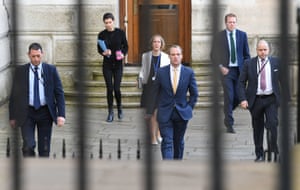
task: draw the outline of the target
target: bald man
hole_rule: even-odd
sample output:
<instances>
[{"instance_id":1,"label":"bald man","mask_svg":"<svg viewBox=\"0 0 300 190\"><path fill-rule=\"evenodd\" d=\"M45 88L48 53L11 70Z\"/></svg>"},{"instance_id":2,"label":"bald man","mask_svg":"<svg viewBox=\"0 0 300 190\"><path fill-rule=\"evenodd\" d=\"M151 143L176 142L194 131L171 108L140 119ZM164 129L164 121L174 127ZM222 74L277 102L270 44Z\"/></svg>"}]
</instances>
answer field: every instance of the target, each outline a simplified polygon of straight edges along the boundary
<instances>
[{"instance_id":1,"label":"bald man","mask_svg":"<svg viewBox=\"0 0 300 190\"><path fill-rule=\"evenodd\" d=\"M278 109L280 101L280 87L283 83L283 78L280 74L280 64L278 59L269 56L269 46L268 42L264 40L260 40L257 44L256 50L257 56L246 61L245 62L243 69L239 78L239 98L241 102L241 107L250 111L252 119L253 134L255 147L256 162L264 161L263 139L264 137L264 127L270 131L271 141L271 152L278 154L277 136L278 116Z\"/></svg>"}]
</instances>

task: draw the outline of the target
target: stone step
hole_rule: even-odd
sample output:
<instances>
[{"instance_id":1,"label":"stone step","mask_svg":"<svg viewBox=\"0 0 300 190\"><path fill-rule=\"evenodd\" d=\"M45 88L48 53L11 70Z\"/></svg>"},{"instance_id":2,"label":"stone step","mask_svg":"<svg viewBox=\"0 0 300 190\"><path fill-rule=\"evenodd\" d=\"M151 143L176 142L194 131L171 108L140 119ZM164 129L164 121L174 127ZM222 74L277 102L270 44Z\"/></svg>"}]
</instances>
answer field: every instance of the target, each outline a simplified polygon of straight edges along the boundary
<instances>
[{"instance_id":1,"label":"stone step","mask_svg":"<svg viewBox=\"0 0 300 190\"><path fill-rule=\"evenodd\" d=\"M85 104L94 107L107 107L106 92L89 92L85 94L86 97ZM122 104L125 108L138 107L140 106L141 91L137 92L122 92ZM197 103L196 107L207 107L211 105L210 100L210 96L211 98L210 92L199 92L198 102ZM66 90L65 93L66 99L66 103L69 105L77 104L78 97L78 93L76 91L70 90Z\"/></svg>"},{"instance_id":2,"label":"stone step","mask_svg":"<svg viewBox=\"0 0 300 190\"><path fill-rule=\"evenodd\" d=\"M123 76L121 85L122 97L122 103L124 107L130 108L134 108L139 107L140 103L140 99L142 90L137 88L137 80L138 74L140 70L140 66L130 66L124 67ZM86 104L93 107L107 107L106 98L106 89L103 74L101 69L93 69L89 78L89 80L85 81L84 84L86 88L86 97L87 99ZM193 70L194 70L199 92L199 97L198 102L196 107L208 107L212 104L210 103L211 91L211 68L207 65L201 65L193 64ZM67 103L71 105L76 103L78 95L75 90L69 89L65 89L65 95ZM74 81L74 86L78 85L78 81Z\"/></svg>"},{"instance_id":3,"label":"stone step","mask_svg":"<svg viewBox=\"0 0 300 190\"><path fill-rule=\"evenodd\" d=\"M105 102L96 102L98 103L85 102L84 105L88 107L95 108L107 108L107 103ZM140 107L140 103L138 102L126 102L121 105L125 108L127 108L134 109ZM211 107L212 104L209 102L197 102L195 108L196 109L203 108L207 108ZM67 100L66 103L67 105L74 106L78 105L79 104L74 101L71 101Z\"/></svg>"},{"instance_id":4,"label":"stone step","mask_svg":"<svg viewBox=\"0 0 300 190\"><path fill-rule=\"evenodd\" d=\"M122 81L127 82L137 81L138 74L140 70L140 67L125 67L123 72L123 76ZM201 68L197 67L193 68L195 75L197 81L211 81L211 73L210 69L202 67ZM104 79L102 71L98 70L94 70L92 73L92 80L95 81L103 81Z\"/></svg>"},{"instance_id":5,"label":"stone step","mask_svg":"<svg viewBox=\"0 0 300 190\"><path fill-rule=\"evenodd\" d=\"M104 81L85 81L84 84L88 92L105 92L106 90L106 86ZM135 81L122 81L121 84L121 91L132 92L141 91L141 89L138 89L137 86L137 82ZM211 89L211 81L205 81L197 80L198 90L202 92L205 91L210 91ZM78 83L79 82L75 82L75 87Z\"/></svg>"}]
</instances>

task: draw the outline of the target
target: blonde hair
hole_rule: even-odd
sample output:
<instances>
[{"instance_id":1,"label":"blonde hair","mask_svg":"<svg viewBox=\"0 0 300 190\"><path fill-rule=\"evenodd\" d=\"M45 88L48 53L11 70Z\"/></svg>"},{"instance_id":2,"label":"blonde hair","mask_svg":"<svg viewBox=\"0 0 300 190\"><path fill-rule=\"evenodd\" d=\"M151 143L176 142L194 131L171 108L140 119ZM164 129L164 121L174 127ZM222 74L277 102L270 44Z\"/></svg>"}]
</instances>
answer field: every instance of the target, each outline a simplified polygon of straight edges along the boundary
<instances>
[{"instance_id":1,"label":"blonde hair","mask_svg":"<svg viewBox=\"0 0 300 190\"><path fill-rule=\"evenodd\" d=\"M156 34L152 36L149 43L150 45L150 49L152 49L152 44L154 40L154 38L158 37L159 39L160 37L161 44L161 48L159 49L163 50L165 47L165 42L162 36L158 34Z\"/></svg>"}]
</instances>

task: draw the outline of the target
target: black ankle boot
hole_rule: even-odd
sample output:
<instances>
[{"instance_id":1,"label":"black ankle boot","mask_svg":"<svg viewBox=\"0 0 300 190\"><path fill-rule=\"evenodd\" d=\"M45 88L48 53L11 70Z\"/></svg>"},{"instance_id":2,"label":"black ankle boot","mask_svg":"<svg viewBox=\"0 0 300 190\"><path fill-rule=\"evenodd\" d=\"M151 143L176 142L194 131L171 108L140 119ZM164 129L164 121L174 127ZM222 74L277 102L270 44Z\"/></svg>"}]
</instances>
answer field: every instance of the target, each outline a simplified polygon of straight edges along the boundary
<instances>
[{"instance_id":1,"label":"black ankle boot","mask_svg":"<svg viewBox=\"0 0 300 190\"><path fill-rule=\"evenodd\" d=\"M114 114L113 111L109 111L109 113L107 117L107 121L106 119L107 122L112 122L114 118Z\"/></svg>"},{"instance_id":2,"label":"black ankle boot","mask_svg":"<svg viewBox=\"0 0 300 190\"><path fill-rule=\"evenodd\" d=\"M118 111L118 119L123 119L123 113L122 108L119 108Z\"/></svg>"}]
</instances>

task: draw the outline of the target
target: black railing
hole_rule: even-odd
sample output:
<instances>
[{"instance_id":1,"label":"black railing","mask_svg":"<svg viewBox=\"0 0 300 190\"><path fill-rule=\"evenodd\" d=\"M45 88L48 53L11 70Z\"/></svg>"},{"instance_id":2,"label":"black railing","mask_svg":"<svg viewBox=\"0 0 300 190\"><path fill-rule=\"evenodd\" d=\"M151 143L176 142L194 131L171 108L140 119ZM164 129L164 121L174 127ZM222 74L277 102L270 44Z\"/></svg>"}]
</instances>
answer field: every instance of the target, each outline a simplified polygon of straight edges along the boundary
<instances>
[{"instance_id":1,"label":"black railing","mask_svg":"<svg viewBox=\"0 0 300 190\"><path fill-rule=\"evenodd\" d=\"M87 49L84 47L83 32L85 19L82 7L84 0L77 0L78 10L77 37L78 49L77 54L76 77L78 80L77 90L78 96L77 116L78 120L77 133L79 141L78 146L79 153L76 156L78 159L78 190L88 190L87 178L88 176L86 154L85 149L87 129L86 124L86 109L84 103L86 99L84 92L85 92L84 78L86 78L85 74L84 53L83 49ZM213 144L211 156L211 168L212 172L211 181L211 186L212 190L220 190L224 189L223 176L223 166L221 145L222 137L220 126L219 90L218 77L218 68L212 65L213 74L211 80L213 81L212 98L211 118L210 122L212 127L211 136ZM288 96L287 91L283 90L281 105L281 121L285 126L281 128L281 148L279 184L279 190L291 190L291 176L289 132L289 119ZM288 65L282 69L287 80L289 79L288 64L290 62L288 54L288 31L289 27L288 23L289 4L289 0L280 0L280 12L279 16L280 24L280 57L283 63ZM21 190L22 185L21 182L22 173L19 146L19 135L16 130L12 130L13 143L7 138L7 157L11 157L12 164L12 190ZM144 189L151 190L155 189L155 163L153 159L148 131L145 126L146 149L145 154L145 175ZM13 66L17 65L18 49L18 22L18 8L16 0L12 0L12 26L11 30L12 50L13 54L11 57ZM217 32L219 31L220 23L219 0L212 0L211 15L213 25L212 29L213 39L214 40ZM141 28L145 29L145 35L150 36L149 32L151 31L149 19L146 19ZM300 142L299 117L299 92L298 95L298 120L297 135L298 143ZM150 18L150 11L146 5L143 11L143 18ZM103 159L103 148L102 141L100 138L99 145L99 158ZM137 159L141 159L140 142L138 139L137 144ZM64 159L66 156L66 144L63 140L62 153ZM118 159L121 159L121 144L119 139L118 144ZM298 74L298 93L300 88L300 74ZM300 15L300 10L298 9L297 15L299 25ZM150 4L150 0L144 0L145 5ZM298 40L299 45L300 28L299 26ZM298 55L300 55L300 49L298 45ZM148 121L145 120L144 125L148 125ZM73 153L74 158L76 153ZM300 58L298 58L300 65ZM92 154L90 158L94 157Z\"/></svg>"}]
</instances>

